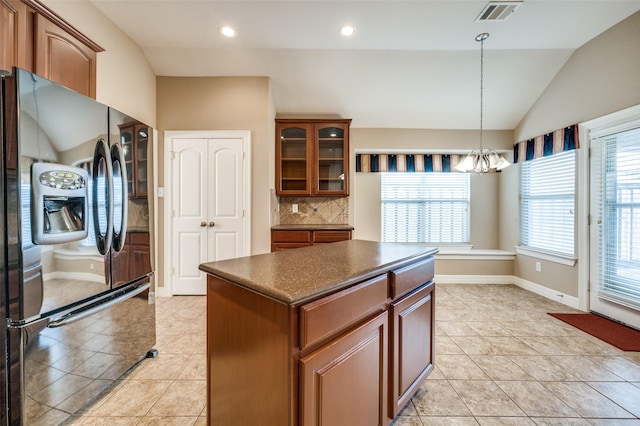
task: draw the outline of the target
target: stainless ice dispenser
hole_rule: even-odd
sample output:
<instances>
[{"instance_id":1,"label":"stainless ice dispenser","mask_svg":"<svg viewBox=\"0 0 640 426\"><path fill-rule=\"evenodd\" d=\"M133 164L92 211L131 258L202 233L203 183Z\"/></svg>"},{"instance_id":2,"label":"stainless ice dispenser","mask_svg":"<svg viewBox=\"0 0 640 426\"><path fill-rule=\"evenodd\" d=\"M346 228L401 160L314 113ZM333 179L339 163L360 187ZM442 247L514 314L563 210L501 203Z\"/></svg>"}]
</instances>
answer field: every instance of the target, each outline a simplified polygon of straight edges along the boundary
<instances>
[{"instance_id":1,"label":"stainless ice dispenser","mask_svg":"<svg viewBox=\"0 0 640 426\"><path fill-rule=\"evenodd\" d=\"M57 244L85 239L88 235L88 172L83 169L59 164L45 163L34 163L31 172L32 194L32 239L34 244Z\"/></svg>"}]
</instances>

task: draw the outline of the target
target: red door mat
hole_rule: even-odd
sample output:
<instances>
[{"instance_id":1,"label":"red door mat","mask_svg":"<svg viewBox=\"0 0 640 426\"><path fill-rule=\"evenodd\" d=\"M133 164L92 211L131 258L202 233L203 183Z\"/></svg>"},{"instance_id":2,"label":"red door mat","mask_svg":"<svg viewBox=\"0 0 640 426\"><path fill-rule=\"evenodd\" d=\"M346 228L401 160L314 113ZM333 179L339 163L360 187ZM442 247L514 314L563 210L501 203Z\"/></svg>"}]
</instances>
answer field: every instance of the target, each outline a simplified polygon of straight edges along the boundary
<instances>
[{"instance_id":1,"label":"red door mat","mask_svg":"<svg viewBox=\"0 0 640 426\"><path fill-rule=\"evenodd\" d=\"M640 352L640 331L593 314L577 314L555 313L548 313L548 314L569 324L579 329L624 351L633 351Z\"/></svg>"}]
</instances>

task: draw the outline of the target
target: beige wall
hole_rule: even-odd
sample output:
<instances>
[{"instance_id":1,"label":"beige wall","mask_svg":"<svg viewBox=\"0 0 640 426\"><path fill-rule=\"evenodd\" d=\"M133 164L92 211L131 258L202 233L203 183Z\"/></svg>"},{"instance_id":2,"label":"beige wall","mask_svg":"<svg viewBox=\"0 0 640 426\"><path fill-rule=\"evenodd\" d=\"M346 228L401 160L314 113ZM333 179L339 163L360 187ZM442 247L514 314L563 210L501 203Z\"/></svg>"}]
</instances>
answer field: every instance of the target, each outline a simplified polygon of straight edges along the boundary
<instances>
[{"instance_id":1,"label":"beige wall","mask_svg":"<svg viewBox=\"0 0 640 426\"><path fill-rule=\"evenodd\" d=\"M640 11L579 48L567 62L520 123L515 130L515 141L521 141L570 125L612 113L640 103Z\"/></svg>"},{"instance_id":2,"label":"beige wall","mask_svg":"<svg viewBox=\"0 0 640 426\"><path fill-rule=\"evenodd\" d=\"M444 259L439 259L436 255L435 268L435 275L450 275L454 276L463 275L467 275L512 276L514 273L514 264L513 260L466 260Z\"/></svg>"},{"instance_id":3,"label":"beige wall","mask_svg":"<svg viewBox=\"0 0 640 426\"><path fill-rule=\"evenodd\" d=\"M582 122L640 104L640 11L581 47L575 52L530 110L515 130L515 141L522 141L568 125ZM525 256L516 257L515 274L519 277L572 296L578 296L578 266L570 267ZM517 218L517 184L518 166L501 175L501 209L501 248L517 244L518 220L505 220L506 215ZM542 272L535 272L535 261L542 261ZM586 195L586 188L578 187L578 197Z\"/></svg>"},{"instance_id":4,"label":"beige wall","mask_svg":"<svg viewBox=\"0 0 640 426\"><path fill-rule=\"evenodd\" d=\"M155 75L140 47L110 21L89 1L43 0L44 4L55 12L77 29L106 50L98 54L97 67L97 90L96 97L98 101L113 107L151 126L156 128L156 86Z\"/></svg>"},{"instance_id":5,"label":"beige wall","mask_svg":"<svg viewBox=\"0 0 640 426\"><path fill-rule=\"evenodd\" d=\"M351 168L353 172L351 192L352 196L351 223L355 228L354 233L355 238L379 241L380 237L380 175L373 173L355 173L355 152L360 151L389 149L410 152L438 151L443 152L465 152L479 146L479 132L475 130L427 130L405 129L362 129L354 128L350 134ZM490 249L497 249L500 241L499 230L499 174L471 175L471 243L475 248ZM513 132L506 130L501 131L485 131L484 136L485 146L493 148L507 150L512 150Z\"/></svg>"},{"instance_id":6,"label":"beige wall","mask_svg":"<svg viewBox=\"0 0 640 426\"><path fill-rule=\"evenodd\" d=\"M159 186L164 186L169 184L164 178L164 132L168 130L247 130L251 132L251 191L251 224L252 254L270 252L270 190L273 186L274 178L274 121L270 83L269 78L263 77L157 77L157 117L159 137L158 147L160 171ZM159 208L159 223L162 228L165 218L164 199L160 199ZM163 254L163 230L160 228L159 249ZM160 277L160 287L164 281Z\"/></svg>"}]
</instances>

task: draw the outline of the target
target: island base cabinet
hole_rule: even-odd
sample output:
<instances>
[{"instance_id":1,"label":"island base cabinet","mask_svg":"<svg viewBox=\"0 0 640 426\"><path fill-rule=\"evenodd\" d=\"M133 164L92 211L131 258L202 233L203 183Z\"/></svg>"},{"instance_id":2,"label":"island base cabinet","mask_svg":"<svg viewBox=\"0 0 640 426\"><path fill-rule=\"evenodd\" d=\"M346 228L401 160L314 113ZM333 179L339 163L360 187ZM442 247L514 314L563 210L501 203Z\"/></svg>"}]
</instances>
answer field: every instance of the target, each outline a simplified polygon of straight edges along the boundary
<instances>
[{"instance_id":1,"label":"island base cabinet","mask_svg":"<svg viewBox=\"0 0 640 426\"><path fill-rule=\"evenodd\" d=\"M296 402L294 389L297 378L292 357L290 336L294 335L289 328L294 315L289 307L217 277L208 276L207 311L207 425L214 426L294 425L296 416L294 412Z\"/></svg>"},{"instance_id":2,"label":"island base cabinet","mask_svg":"<svg viewBox=\"0 0 640 426\"><path fill-rule=\"evenodd\" d=\"M388 425L386 405L387 393L388 313L384 311L333 341L300 359L300 425L305 426L333 426L338 425L365 426Z\"/></svg>"},{"instance_id":3,"label":"island base cabinet","mask_svg":"<svg viewBox=\"0 0 640 426\"><path fill-rule=\"evenodd\" d=\"M390 307L391 325L391 345L392 349L390 366L393 370L390 375L390 395L389 417L394 418L409 401L424 379L433 368L434 340L434 282L425 284L399 300L392 303Z\"/></svg>"}]
</instances>

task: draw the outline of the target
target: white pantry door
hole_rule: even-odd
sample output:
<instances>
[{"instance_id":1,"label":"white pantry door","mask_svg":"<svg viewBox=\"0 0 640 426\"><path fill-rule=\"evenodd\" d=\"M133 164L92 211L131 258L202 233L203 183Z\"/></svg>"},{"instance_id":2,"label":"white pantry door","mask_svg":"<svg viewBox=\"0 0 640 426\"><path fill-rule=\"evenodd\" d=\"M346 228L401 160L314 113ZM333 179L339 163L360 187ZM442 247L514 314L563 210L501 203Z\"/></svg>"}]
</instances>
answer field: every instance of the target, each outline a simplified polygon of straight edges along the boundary
<instances>
[{"instance_id":1,"label":"white pantry door","mask_svg":"<svg viewBox=\"0 0 640 426\"><path fill-rule=\"evenodd\" d=\"M206 275L197 268L202 263L238 257L245 255L244 178L244 144L236 138L200 138L183 137L171 139L172 187L171 191L172 209L172 245L171 286L173 295L206 295Z\"/></svg>"}]
</instances>

